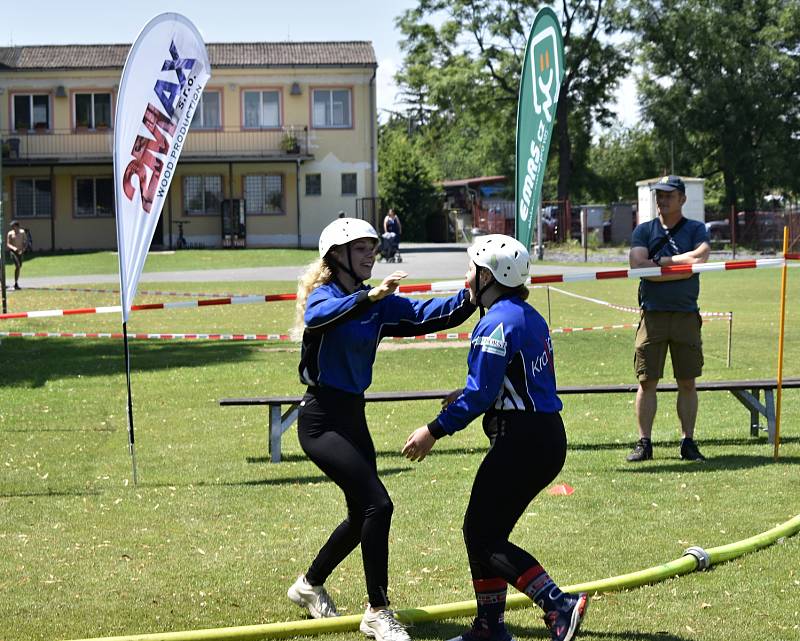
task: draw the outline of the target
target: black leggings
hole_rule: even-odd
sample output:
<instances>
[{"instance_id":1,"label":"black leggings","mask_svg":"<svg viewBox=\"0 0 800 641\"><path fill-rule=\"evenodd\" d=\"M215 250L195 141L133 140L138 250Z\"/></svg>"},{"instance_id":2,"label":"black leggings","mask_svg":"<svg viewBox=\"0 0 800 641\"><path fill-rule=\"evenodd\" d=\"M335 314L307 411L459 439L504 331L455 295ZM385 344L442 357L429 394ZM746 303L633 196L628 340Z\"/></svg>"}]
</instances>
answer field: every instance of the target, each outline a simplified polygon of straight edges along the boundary
<instances>
[{"instance_id":1,"label":"black leggings","mask_svg":"<svg viewBox=\"0 0 800 641\"><path fill-rule=\"evenodd\" d=\"M347 516L336 528L318 553L306 574L306 579L313 585L321 585L341 562L360 544L370 605L375 607L388 605L388 541L393 505L386 489L378 477L375 450L365 418L363 397L331 389L309 388L301 404L298 421L298 431L301 447L308 456L344 493L347 506Z\"/></svg>"},{"instance_id":2,"label":"black leggings","mask_svg":"<svg viewBox=\"0 0 800 641\"><path fill-rule=\"evenodd\" d=\"M465 516L463 530L473 579L502 578L514 586L526 571L539 564L535 557L508 540L515 525L535 496L556 478L564 465L566 454L566 433L559 413L501 412L484 418L484 428L492 444L477 472Z\"/></svg>"}]
</instances>

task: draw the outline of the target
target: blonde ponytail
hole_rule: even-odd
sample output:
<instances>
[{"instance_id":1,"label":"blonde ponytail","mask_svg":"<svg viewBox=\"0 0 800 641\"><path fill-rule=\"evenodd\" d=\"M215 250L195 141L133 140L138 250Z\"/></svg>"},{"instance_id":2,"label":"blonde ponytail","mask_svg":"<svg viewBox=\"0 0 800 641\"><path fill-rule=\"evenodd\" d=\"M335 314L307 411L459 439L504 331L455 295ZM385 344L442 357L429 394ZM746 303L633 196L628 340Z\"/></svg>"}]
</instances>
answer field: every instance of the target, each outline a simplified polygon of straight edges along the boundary
<instances>
[{"instance_id":1,"label":"blonde ponytail","mask_svg":"<svg viewBox=\"0 0 800 641\"><path fill-rule=\"evenodd\" d=\"M298 284L296 302L296 313L294 326L290 330L290 336L292 340L299 341L302 339L303 332L305 328L304 316L308 297L312 291L320 286L329 282L333 279L333 272L325 259L321 258L311 263L298 279Z\"/></svg>"}]
</instances>

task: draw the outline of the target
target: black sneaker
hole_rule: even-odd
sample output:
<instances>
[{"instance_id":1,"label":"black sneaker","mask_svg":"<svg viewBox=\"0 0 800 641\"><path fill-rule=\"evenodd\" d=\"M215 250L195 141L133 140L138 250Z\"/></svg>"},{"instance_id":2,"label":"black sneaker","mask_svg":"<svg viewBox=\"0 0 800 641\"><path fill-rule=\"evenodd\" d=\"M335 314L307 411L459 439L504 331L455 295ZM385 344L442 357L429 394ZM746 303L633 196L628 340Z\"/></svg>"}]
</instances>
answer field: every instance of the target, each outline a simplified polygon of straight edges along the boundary
<instances>
[{"instance_id":1,"label":"black sneaker","mask_svg":"<svg viewBox=\"0 0 800 641\"><path fill-rule=\"evenodd\" d=\"M627 461L632 462L636 462L650 460L653 458L652 442L648 439L640 439L635 445L633 449L626 458Z\"/></svg>"},{"instance_id":2,"label":"black sneaker","mask_svg":"<svg viewBox=\"0 0 800 641\"><path fill-rule=\"evenodd\" d=\"M21 288L16 282L14 285L14 290L20 290Z\"/></svg>"},{"instance_id":3,"label":"black sneaker","mask_svg":"<svg viewBox=\"0 0 800 641\"><path fill-rule=\"evenodd\" d=\"M484 620L476 617L471 628L460 635L449 640L450 641L515 641L502 622L494 628L490 628Z\"/></svg>"},{"instance_id":4,"label":"black sneaker","mask_svg":"<svg viewBox=\"0 0 800 641\"><path fill-rule=\"evenodd\" d=\"M706 457L701 453L693 439L689 438L685 438L681 440L680 449L680 456L682 460L697 461L705 461Z\"/></svg>"},{"instance_id":5,"label":"black sneaker","mask_svg":"<svg viewBox=\"0 0 800 641\"><path fill-rule=\"evenodd\" d=\"M564 594L564 603L558 609L548 612L544 617L545 624L550 632L552 641L571 641L577 633L588 608L588 593L581 593L577 595Z\"/></svg>"}]
</instances>

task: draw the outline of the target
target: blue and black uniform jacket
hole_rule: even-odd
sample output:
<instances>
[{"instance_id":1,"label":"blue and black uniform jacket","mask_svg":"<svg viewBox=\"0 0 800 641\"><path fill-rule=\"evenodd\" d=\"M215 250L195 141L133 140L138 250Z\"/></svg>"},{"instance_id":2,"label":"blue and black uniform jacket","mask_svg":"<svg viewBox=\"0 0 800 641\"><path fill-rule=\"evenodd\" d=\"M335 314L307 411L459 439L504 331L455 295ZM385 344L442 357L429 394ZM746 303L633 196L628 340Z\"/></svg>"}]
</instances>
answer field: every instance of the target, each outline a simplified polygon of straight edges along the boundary
<instances>
[{"instance_id":1,"label":"blue and black uniform jacket","mask_svg":"<svg viewBox=\"0 0 800 641\"><path fill-rule=\"evenodd\" d=\"M371 385L373 364L378 344L384 336L412 336L439 331L460 325L477 309L469 301L469 292L465 289L448 298L434 298L426 300L413 300L393 294L373 303L367 298L369 288L365 286L350 295L335 281L320 286L309 295L304 319L306 326L303 336L299 372L301 381L307 385L335 388L353 394L362 394Z\"/></svg>"},{"instance_id":2,"label":"blue and black uniform jacket","mask_svg":"<svg viewBox=\"0 0 800 641\"><path fill-rule=\"evenodd\" d=\"M476 326L472 334L470 350L468 356L468 373L465 387L456 400L445 408L427 427L436 438L452 434L466 427L473 419L490 410L554 413L562 410L562 404L557 395L552 343L546 322L536 310L519 297L513 295L496 301Z\"/></svg>"}]
</instances>

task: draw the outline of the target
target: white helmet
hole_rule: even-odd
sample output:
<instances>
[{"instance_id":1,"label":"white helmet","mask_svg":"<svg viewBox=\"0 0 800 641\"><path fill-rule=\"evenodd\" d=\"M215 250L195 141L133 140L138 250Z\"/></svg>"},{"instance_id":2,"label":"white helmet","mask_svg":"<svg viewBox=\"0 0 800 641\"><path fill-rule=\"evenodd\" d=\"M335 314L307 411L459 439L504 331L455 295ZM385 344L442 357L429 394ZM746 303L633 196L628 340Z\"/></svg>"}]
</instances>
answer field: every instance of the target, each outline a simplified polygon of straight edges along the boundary
<instances>
[{"instance_id":1,"label":"white helmet","mask_svg":"<svg viewBox=\"0 0 800 641\"><path fill-rule=\"evenodd\" d=\"M529 281L529 253L522 243L511 237L499 234L492 234L477 238L472 246L468 247L468 255L476 265L489 269L496 281L503 285L510 287L517 287Z\"/></svg>"},{"instance_id":2,"label":"white helmet","mask_svg":"<svg viewBox=\"0 0 800 641\"><path fill-rule=\"evenodd\" d=\"M364 219L346 218L338 218L326 226L321 233L319 240L319 253L321 258L324 258L332 247L346 244L354 240L365 238L369 238L378 242L379 238L377 233L373 226Z\"/></svg>"}]
</instances>

